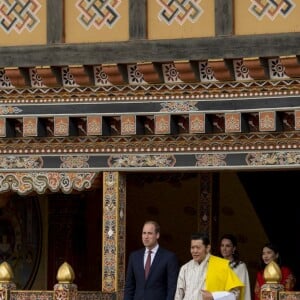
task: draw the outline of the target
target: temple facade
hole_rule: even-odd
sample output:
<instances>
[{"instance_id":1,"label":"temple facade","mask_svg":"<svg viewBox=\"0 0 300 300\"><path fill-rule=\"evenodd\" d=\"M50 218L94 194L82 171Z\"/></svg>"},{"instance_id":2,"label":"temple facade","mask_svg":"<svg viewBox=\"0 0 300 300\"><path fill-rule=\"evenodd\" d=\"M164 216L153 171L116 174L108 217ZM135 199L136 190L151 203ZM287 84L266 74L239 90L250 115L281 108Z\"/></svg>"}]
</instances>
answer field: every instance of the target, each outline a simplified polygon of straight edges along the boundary
<instances>
[{"instance_id":1,"label":"temple facade","mask_svg":"<svg viewBox=\"0 0 300 300\"><path fill-rule=\"evenodd\" d=\"M177 252L182 263L189 258L188 240L190 232L200 230L210 233L216 252L219 235L227 230L237 234L254 276L262 242L279 235L293 239L284 226L268 228L263 221L290 215L284 222L292 227L299 225L292 204L282 199L287 195L275 189L292 181L296 187L300 162L300 4L293 0L276 1L244 0L192 0L178 1L156 0L14 0L10 1L0 0L0 211L0 259L10 263L19 289L50 290L55 283L57 269L66 261L74 268L78 286L82 290L99 290L110 299L122 299L127 258L129 251L140 245L141 226L146 219L155 219L163 225L162 242ZM280 196L279 209L270 213L268 201ZM291 243L295 257L300 249Z\"/></svg>"}]
</instances>

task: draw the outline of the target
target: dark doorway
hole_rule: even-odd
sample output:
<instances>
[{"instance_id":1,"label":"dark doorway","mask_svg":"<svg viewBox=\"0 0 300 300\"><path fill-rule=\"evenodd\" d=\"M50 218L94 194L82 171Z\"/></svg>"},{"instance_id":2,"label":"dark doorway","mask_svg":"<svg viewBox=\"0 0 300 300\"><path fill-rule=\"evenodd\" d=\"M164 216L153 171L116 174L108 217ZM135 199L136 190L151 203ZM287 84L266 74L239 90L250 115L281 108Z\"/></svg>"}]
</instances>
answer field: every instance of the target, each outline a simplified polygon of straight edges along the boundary
<instances>
[{"instance_id":1,"label":"dark doorway","mask_svg":"<svg viewBox=\"0 0 300 300\"><path fill-rule=\"evenodd\" d=\"M77 285L79 290L101 290L101 268L102 264L101 260L102 252L102 190L93 190L67 195L68 194L57 193L48 195L49 218L48 239L48 289L53 289L54 284L57 283L56 276L59 268L65 261L73 268L75 275L75 279L74 283Z\"/></svg>"},{"instance_id":2,"label":"dark doorway","mask_svg":"<svg viewBox=\"0 0 300 300\"><path fill-rule=\"evenodd\" d=\"M187 262L191 258L189 249L190 245L190 233L197 231L197 213L199 194L199 178L197 173L166 173L127 174L127 193L126 248L127 262L130 252L143 246L141 238L142 228L145 221L150 220L157 221L161 227L161 233L159 241L160 245L174 251L178 256L180 264Z\"/></svg>"},{"instance_id":3,"label":"dark doorway","mask_svg":"<svg viewBox=\"0 0 300 300\"><path fill-rule=\"evenodd\" d=\"M298 188L300 176L300 171L263 171L259 172L240 172L238 175L260 219L271 242L278 244L283 263L289 266L294 272L297 278L296 290L300 290L300 262L299 258L300 248L300 243L297 235L297 231L300 227L300 202L298 192Z\"/></svg>"}]
</instances>

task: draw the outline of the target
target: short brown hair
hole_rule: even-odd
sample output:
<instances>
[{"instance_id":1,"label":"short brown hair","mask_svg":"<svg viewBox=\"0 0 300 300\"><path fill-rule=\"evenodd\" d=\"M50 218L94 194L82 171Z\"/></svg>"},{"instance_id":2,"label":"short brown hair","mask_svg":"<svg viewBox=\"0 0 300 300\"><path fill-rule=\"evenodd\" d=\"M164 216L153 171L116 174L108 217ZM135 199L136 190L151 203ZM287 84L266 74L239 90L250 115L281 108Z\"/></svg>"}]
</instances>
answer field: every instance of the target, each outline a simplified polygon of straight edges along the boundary
<instances>
[{"instance_id":1,"label":"short brown hair","mask_svg":"<svg viewBox=\"0 0 300 300\"><path fill-rule=\"evenodd\" d=\"M154 225L155 229L156 234L157 233L160 233L160 226L156 221L150 220L148 222L147 220L144 224L144 225L149 224L150 224Z\"/></svg>"}]
</instances>

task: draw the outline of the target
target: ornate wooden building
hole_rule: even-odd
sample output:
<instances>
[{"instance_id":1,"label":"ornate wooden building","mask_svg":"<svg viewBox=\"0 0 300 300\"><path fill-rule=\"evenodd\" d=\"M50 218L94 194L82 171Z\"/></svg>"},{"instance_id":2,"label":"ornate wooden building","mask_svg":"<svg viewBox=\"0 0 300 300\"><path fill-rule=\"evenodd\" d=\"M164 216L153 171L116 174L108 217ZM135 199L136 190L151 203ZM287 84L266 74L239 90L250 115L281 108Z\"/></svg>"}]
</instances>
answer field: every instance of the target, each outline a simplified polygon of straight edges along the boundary
<instances>
[{"instance_id":1,"label":"ornate wooden building","mask_svg":"<svg viewBox=\"0 0 300 300\"><path fill-rule=\"evenodd\" d=\"M8 229L1 232L1 243L5 242L3 236L14 235L12 251L24 265L13 264L23 272L26 265L30 279L18 284L25 288L35 280L31 276L41 269L47 270L44 280L46 286L51 286L58 267L68 256L80 271L85 265L84 274L93 273L93 290L97 285L104 292L120 295L123 287L126 262L126 245L131 233L126 226L130 205L127 201L128 177L134 183L140 178L158 178L165 174L176 179L197 176L198 195L196 209L197 228L211 233L215 240L218 235L213 214L218 206L215 175L224 171L240 171L299 170L300 162L300 64L300 4L294 0L271 1L251 0L188 0L183 1L151 0L9 0L0 0L0 160L1 164L0 183L2 216L0 220ZM77 219L76 224L65 217L70 212L62 205L63 199L72 202L70 206L78 212L83 211L79 199L86 197L92 199L85 208L90 220L101 220L93 229L83 230L86 219ZM26 228L33 228L26 236L26 255L21 255L23 240L17 241L24 233L16 218L4 212L11 197L26 214ZM84 241L91 241L99 228L98 244L74 254L69 252ZM37 194L41 203L47 198L47 207L43 207L44 215L38 220L35 205ZM48 251L37 246L37 237L42 240ZM3 260L12 260L12 256L1 250ZM32 254L37 260L35 267L29 267ZM48 229L39 230L38 221ZM47 231L47 240L43 240L41 233ZM81 236L77 239L69 236L76 233ZM93 258L80 257L83 252ZM82 284L83 288L90 289L90 284ZM67 234L60 239L61 231ZM132 204L131 209L138 213Z\"/></svg>"}]
</instances>

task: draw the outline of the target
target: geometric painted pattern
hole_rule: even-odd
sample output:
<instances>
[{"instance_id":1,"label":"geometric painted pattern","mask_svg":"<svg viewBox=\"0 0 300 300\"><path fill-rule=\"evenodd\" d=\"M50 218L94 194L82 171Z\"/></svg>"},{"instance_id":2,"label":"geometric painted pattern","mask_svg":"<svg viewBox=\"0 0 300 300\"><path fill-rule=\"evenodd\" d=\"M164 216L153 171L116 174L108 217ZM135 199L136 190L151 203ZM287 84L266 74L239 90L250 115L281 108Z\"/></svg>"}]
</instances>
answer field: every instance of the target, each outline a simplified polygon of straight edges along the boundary
<instances>
[{"instance_id":1,"label":"geometric painted pattern","mask_svg":"<svg viewBox=\"0 0 300 300\"><path fill-rule=\"evenodd\" d=\"M180 23L178 24L183 25L186 21L190 21L191 23L195 23L201 15L203 11L199 4L200 4L201 0L174 0L170 1L164 0L157 0L157 2L162 8L159 13L158 18L165 22L169 25L175 22Z\"/></svg>"},{"instance_id":2,"label":"geometric painted pattern","mask_svg":"<svg viewBox=\"0 0 300 300\"><path fill-rule=\"evenodd\" d=\"M12 85L10 80L6 74L4 69L0 69L0 88L14 88L14 86Z\"/></svg>"},{"instance_id":3,"label":"geometric painted pattern","mask_svg":"<svg viewBox=\"0 0 300 300\"><path fill-rule=\"evenodd\" d=\"M2 0L0 8L0 27L4 32L9 33L13 30L19 34L26 29L30 32L32 32L36 26L40 23L40 19L38 18L37 13L40 9L41 5L38 0Z\"/></svg>"},{"instance_id":4,"label":"geometric painted pattern","mask_svg":"<svg viewBox=\"0 0 300 300\"><path fill-rule=\"evenodd\" d=\"M29 70L29 74L30 78L31 86L35 88L45 87L45 85L43 83L41 76L40 76L35 68L30 68Z\"/></svg>"},{"instance_id":5,"label":"geometric painted pattern","mask_svg":"<svg viewBox=\"0 0 300 300\"><path fill-rule=\"evenodd\" d=\"M190 133L204 133L205 131L205 114L203 113L198 113L196 114L190 114L189 123L189 129Z\"/></svg>"},{"instance_id":6,"label":"geometric painted pattern","mask_svg":"<svg viewBox=\"0 0 300 300\"><path fill-rule=\"evenodd\" d=\"M225 162L226 157L226 154L197 154L195 155L196 161L196 166L226 166L226 160Z\"/></svg>"},{"instance_id":7,"label":"geometric painted pattern","mask_svg":"<svg viewBox=\"0 0 300 300\"><path fill-rule=\"evenodd\" d=\"M43 166L43 160L44 159L39 156L32 156L26 157L28 156L15 156L11 155L13 156L1 156L0 161L0 169L4 169L6 170L16 168L28 169L33 168L42 168Z\"/></svg>"},{"instance_id":8,"label":"geometric painted pattern","mask_svg":"<svg viewBox=\"0 0 300 300\"><path fill-rule=\"evenodd\" d=\"M61 158L60 158L62 162L60 166L62 168L89 168L88 159L89 161L89 156L81 155L79 156L61 156Z\"/></svg>"},{"instance_id":9,"label":"geometric painted pattern","mask_svg":"<svg viewBox=\"0 0 300 300\"><path fill-rule=\"evenodd\" d=\"M87 134L90 135L102 135L102 117L100 116L87 116Z\"/></svg>"},{"instance_id":10,"label":"geometric painted pattern","mask_svg":"<svg viewBox=\"0 0 300 300\"><path fill-rule=\"evenodd\" d=\"M69 117L65 116L61 116L63 117L54 117L54 135L57 136L65 136L69 134Z\"/></svg>"},{"instance_id":11,"label":"geometric painted pattern","mask_svg":"<svg viewBox=\"0 0 300 300\"><path fill-rule=\"evenodd\" d=\"M133 167L137 168L146 167L144 168L159 167L172 167L175 165L176 161L174 155L165 154L157 155L143 155L145 154L135 155L125 154L123 155L114 155L110 156L107 162L110 167L119 168L123 167L124 168L133 168Z\"/></svg>"},{"instance_id":12,"label":"geometric painted pattern","mask_svg":"<svg viewBox=\"0 0 300 300\"><path fill-rule=\"evenodd\" d=\"M23 136L37 136L38 132L37 130L37 126L38 118L34 117L24 117L23 120Z\"/></svg>"},{"instance_id":13,"label":"geometric painted pattern","mask_svg":"<svg viewBox=\"0 0 300 300\"><path fill-rule=\"evenodd\" d=\"M169 63L167 64L162 64L162 68L164 80L167 84L168 83L182 82L179 77L179 72L178 72L174 63Z\"/></svg>"},{"instance_id":14,"label":"geometric painted pattern","mask_svg":"<svg viewBox=\"0 0 300 300\"><path fill-rule=\"evenodd\" d=\"M9 173L11 172L4 172L0 174L0 192L4 192L11 191L16 192L21 195L25 195L31 193L33 190L39 194L43 194L48 189L53 192L56 192L60 190L64 193L70 193L74 190L80 191L88 189L91 187L95 179L98 174L94 172L25 172ZM19 161L24 163L27 161Z\"/></svg>"},{"instance_id":15,"label":"geometric painted pattern","mask_svg":"<svg viewBox=\"0 0 300 300\"><path fill-rule=\"evenodd\" d=\"M217 79L215 77L214 72L211 66L209 66L207 61L199 61L199 68L200 78L201 82L206 82L217 81Z\"/></svg>"},{"instance_id":16,"label":"geometric painted pattern","mask_svg":"<svg viewBox=\"0 0 300 300\"><path fill-rule=\"evenodd\" d=\"M225 132L241 132L241 114L239 113L225 113Z\"/></svg>"},{"instance_id":17,"label":"geometric painted pattern","mask_svg":"<svg viewBox=\"0 0 300 300\"><path fill-rule=\"evenodd\" d=\"M171 125L170 123L171 119L170 115L156 115L154 116L155 124L155 134L170 134L171 129Z\"/></svg>"},{"instance_id":18,"label":"geometric painted pattern","mask_svg":"<svg viewBox=\"0 0 300 300\"><path fill-rule=\"evenodd\" d=\"M142 73L138 70L137 65L133 64L129 64L128 66L127 64L128 78L129 84L146 84L146 81L145 81Z\"/></svg>"},{"instance_id":19,"label":"geometric painted pattern","mask_svg":"<svg viewBox=\"0 0 300 300\"><path fill-rule=\"evenodd\" d=\"M237 60L233 60L233 64L235 77L236 80L250 80L252 79L250 75L249 74L249 70L244 64L242 59L235 59Z\"/></svg>"},{"instance_id":20,"label":"geometric painted pattern","mask_svg":"<svg viewBox=\"0 0 300 300\"><path fill-rule=\"evenodd\" d=\"M181 112L193 111L197 111L199 110L197 106L198 102L192 101L173 101L171 102L167 102L161 103L162 109L159 111L164 112L178 112L183 111Z\"/></svg>"},{"instance_id":21,"label":"geometric painted pattern","mask_svg":"<svg viewBox=\"0 0 300 300\"><path fill-rule=\"evenodd\" d=\"M286 156L286 162L281 161L281 165L289 165L300 166L300 153L299 132L293 133L289 132L287 137L280 139L278 133L273 134L270 129L267 134L255 134L254 142L249 142L249 136L237 134L224 136L213 140L199 134L197 138L187 137L183 139L175 139L168 143L169 138L158 138L162 142L152 144L152 148L147 148L137 144L138 149L126 148L127 152L117 145L112 152L121 152L117 154L103 154L90 156L88 167L64 168L59 168L64 165L58 161L58 157L43 155L45 156L7 155L1 155L0 192L14 191L24 195L34 191L42 194L48 189L54 193L61 189L65 194L75 190L79 191L90 188L92 183L91 178L93 172L89 172L97 169L107 171L114 169L120 172L141 171L167 170L175 171L184 168L197 171L225 166L234 168L241 167L246 167L250 164L245 160L250 153L258 152L262 154L269 150L270 159L260 159L263 165L277 164L271 160L272 156ZM76 159L70 158L67 164L71 166L76 164ZM84 156L81 161L77 159L80 165L88 164ZM292 135L294 140L290 142L286 140ZM262 141L264 137L268 138L267 142ZM124 136L121 140L128 140ZM297 160L292 159L293 155ZM48 173L42 170L49 170ZM28 153L32 149L28 148ZM111 231L107 230L109 235Z\"/></svg>"},{"instance_id":22,"label":"geometric painted pattern","mask_svg":"<svg viewBox=\"0 0 300 300\"><path fill-rule=\"evenodd\" d=\"M118 291L124 283L121 277L125 269L125 249L126 221L125 217L126 197L126 182L125 175L121 174L118 172L103 172L103 238L102 273L103 283L102 290L109 293ZM120 271L118 266L122 266Z\"/></svg>"},{"instance_id":23,"label":"geometric painted pattern","mask_svg":"<svg viewBox=\"0 0 300 300\"><path fill-rule=\"evenodd\" d=\"M54 285L54 299L67 300L76 300L77 292L77 285L70 283L59 283Z\"/></svg>"},{"instance_id":24,"label":"geometric painted pattern","mask_svg":"<svg viewBox=\"0 0 300 300\"><path fill-rule=\"evenodd\" d=\"M80 13L77 19L82 26L87 30L93 26L99 30L105 25L110 28L112 28L120 18L120 14L118 13L117 8L121 3L121 0L78 0L75 4Z\"/></svg>"},{"instance_id":25,"label":"geometric painted pattern","mask_svg":"<svg viewBox=\"0 0 300 300\"><path fill-rule=\"evenodd\" d=\"M125 135L136 134L136 116L134 115L122 115L121 118L121 135Z\"/></svg>"},{"instance_id":26,"label":"geometric painted pattern","mask_svg":"<svg viewBox=\"0 0 300 300\"><path fill-rule=\"evenodd\" d=\"M300 110L295 110L295 130L300 130Z\"/></svg>"},{"instance_id":27,"label":"geometric painted pattern","mask_svg":"<svg viewBox=\"0 0 300 300\"><path fill-rule=\"evenodd\" d=\"M61 69L62 79L62 83L64 87L71 87L78 86L75 81L73 74L71 74L69 67L64 67Z\"/></svg>"},{"instance_id":28,"label":"geometric painted pattern","mask_svg":"<svg viewBox=\"0 0 300 300\"><path fill-rule=\"evenodd\" d=\"M104 72L102 66L97 65L99 66L94 66L93 69L95 85L98 86L100 86L111 85L111 84L108 79L108 75Z\"/></svg>"},{"instance_id":29,"label":"geometric painted pattern","mask_svg":"<svg viewBox=\"0 0 300 300\"><path fill-rule=\"evenodd\" d=\"M259 130L262 131L275 131L276 129L276 113L273 111L262 111L264 112L259 112Z\"/></svg>"},{"instance_id":30,"label":"geometric painted pattern","mask_svg":"<svg viewBox=\"0 0 300 300\"><path fill-rule=\"evenodd\" d=\"M18 107L12 106L0 106L0 113L1 115L8 114L6 115L11 114L18 114L22 112L23 110Z\"/></svg>"},{"instance_id":31,"label":"geometric painted pattern","mask_svg":"<svg viewBox=\"0 0 300 300\"><path fill-rule=\"evenodd\" d=\"M280 15L283 17L287 17L296 6L296 4L291 0L251 0L252 3L248 9L250 13L254 15L257 19L261 20L262 18L266 16L267 17L273 21L274 19Z\"/></svg>"},{"instance_id":32,"label":"geometric painted pattern","mask_svg":"<svg viewBox=\"0 0 300 300\"><path fill-rule=\"evenodd\" d=\"M250 165L262 166L271 165L292 165L299 164L300 162L300 156L298 152L254 152L247 154L246 159L247 164Z\"/></svg>"},{"instance_id":33,"label":"geometric painted pattern","mask_svg":"<svg viewBox=\"0 0 300 300\"><path fill-rule=\"evenodd\" d=\"M44 300L54 300L54 295L53 291L49 290L43 291L29 290L23 291L25 290L19 291L21 290L16 290L16 288L15 288L11 290L9 295L10 295L9 299L12 300L22 300L26 298L28 298L32 300L37 300L42 298ZM7 299L5 298L1 298L1 296L0 295L0 299ZM3 288L3 284L1 284L1 288Z\"/></svg>"},{"instance_id":34,"label":"geometric painted pattern","mask_svg":"<svg viewBox=\"0 0 300 300\"><path fill-rule=\"evenodd\" d=\"M121 294L123 293L119 292L115 293L107 293L99 291L78 291L77 294L77 300L106 300L121 299ZM121 273L124 271L120 268L119 271ZM120 294L120 296L115 296L119 294L118 293ZM49 299L45 299L43 300L47 300ZM122 286L124 286L123 284ZM12 298L11 300L13 300ZM17 298L16 300L18 300ZM33 300L35 300L34 298ZM37 298L36 300L38 300Z\"/></svg>"},{"instance_id":35,"label":"geometric painted pattern","mask_svg":"<svg viewBox=\"0 0 300 300\"><path fill-rule=\"evenodd\" d=\"M270 80L271 79L287 79L290 77L286 75L286 74L284 65L281 63L280 59L276 58L270 58L272 59L268 59Z\"/></svg>"},{"instance_id":36,"label":"geometric painted pattern","mask_svg":"<svg viewBox=\"0 0 300 300\"><path fill-rule=\"evenodd\" d=\"M5 137L6 135L6 119L2 117L0 117L0 137Z\"/></svg>"}]
</instances>

